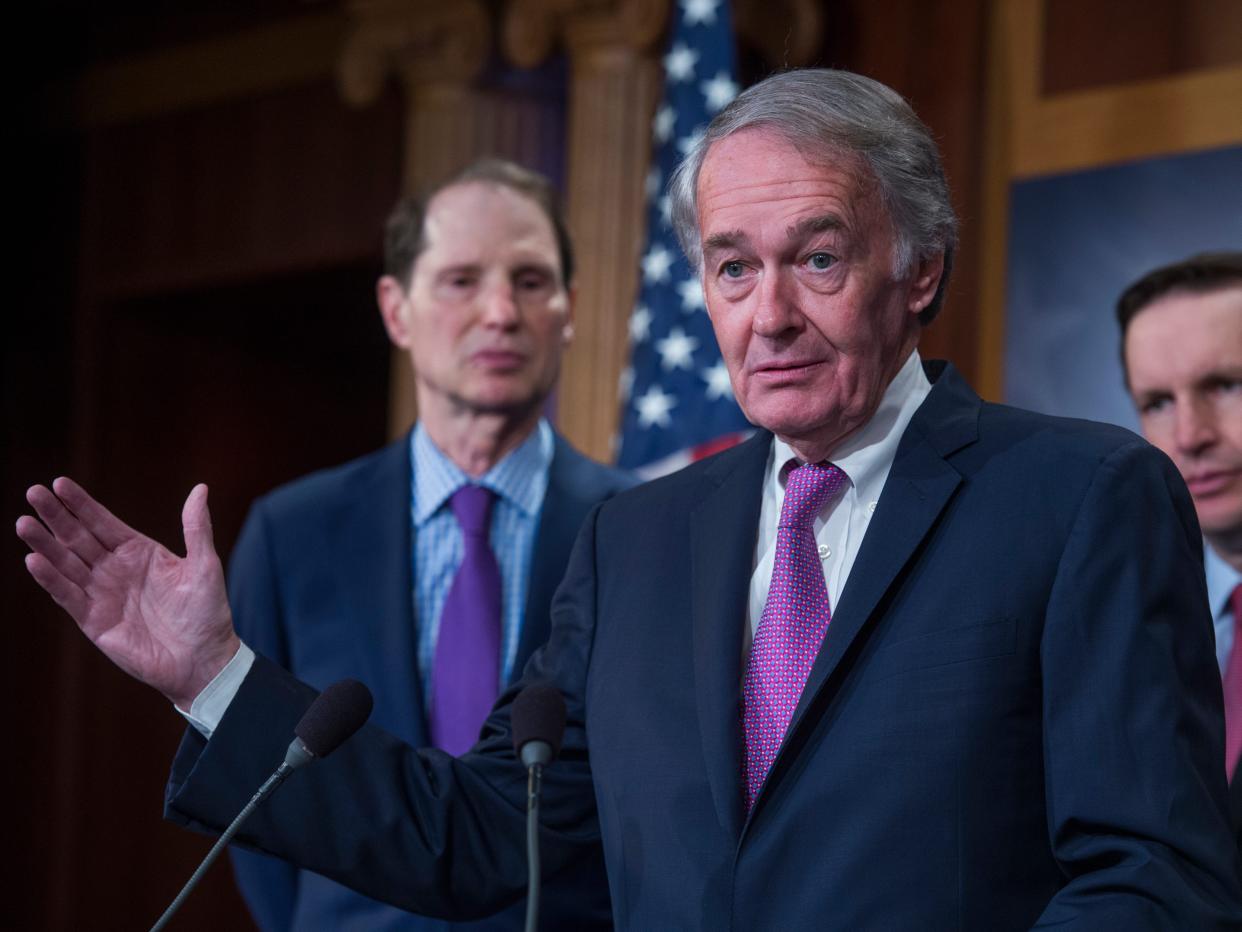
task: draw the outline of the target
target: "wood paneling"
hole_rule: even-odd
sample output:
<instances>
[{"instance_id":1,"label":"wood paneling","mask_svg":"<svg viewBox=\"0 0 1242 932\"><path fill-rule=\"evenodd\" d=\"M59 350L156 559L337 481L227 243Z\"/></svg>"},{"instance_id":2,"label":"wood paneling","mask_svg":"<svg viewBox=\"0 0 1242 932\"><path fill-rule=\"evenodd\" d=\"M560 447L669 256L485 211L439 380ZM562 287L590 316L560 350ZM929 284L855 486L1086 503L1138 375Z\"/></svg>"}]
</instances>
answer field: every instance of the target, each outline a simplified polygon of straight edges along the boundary
<instances>
[{"instance_id":1,"label":"wood paneling","mask_svg":"<svg viewBox=\"0 0 1242 932\"><path fill-rule=\"evenodd\" d=\"M1054 35L1048 15L1055 8L1060 21L1055 35L1061 35L1074 15L1068 8L1038 0L993 0L989 39L988 106L982 236L983 262L979 277L981 298L977 350L978 388L988 397L1000 399L1003 381L1004 324L1009 187L1014 180L1242 143L1242 64L1216 66L1218 60L1236 55L1234 39L1213 46L1211 53L1187 53L1185 35L1203 33L1207 21L1225 29L1238 17L1233 0L1195 3L1171 13L1164 0L1136 0L1125 5L1124 17L1173 17L1177 25L1154 30L1119 27L1127 49L1142 42L1142 55L1174 73L1170 76L1050 94L1045 88L1078 86L1087 81L1107 80L1118 73L1106 66L1097 72L1060 53L1045 52ZM1184 70L1198 61L1213 61L1213 67ZM1062 68L1065 73L1045 74L1045 68ZM1102 60L1112 60L1114 53L1101 52Z\"/></svg>"},{"instance_id":2,"label":"wood paneling","mask_svg":"<svg viewBox=\"0 0 1242 932\"><path fill-rule=\"evenodd\" d=\"M1041 93L1048 96L1179 76L1190 72L1242 64L1242 4L1232 0L1091 0L1046 0L1040 74Z\"/></svg>"}]
</instances>

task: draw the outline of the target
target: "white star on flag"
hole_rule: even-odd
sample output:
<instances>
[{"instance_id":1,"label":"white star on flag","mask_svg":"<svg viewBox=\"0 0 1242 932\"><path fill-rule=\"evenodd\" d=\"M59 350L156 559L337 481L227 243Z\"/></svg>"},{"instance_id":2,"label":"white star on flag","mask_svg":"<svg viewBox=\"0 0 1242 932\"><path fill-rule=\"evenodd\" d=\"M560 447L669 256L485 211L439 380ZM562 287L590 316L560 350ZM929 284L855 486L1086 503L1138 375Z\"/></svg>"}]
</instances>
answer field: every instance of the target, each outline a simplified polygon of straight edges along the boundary
<instances>
[{"instance_id":1,"label":"white star on flag","mask_svg":"<svg viewBox=\"0 0 1242 932\"><path fill-rule=\"evenodd\" d=\"M665 194L658 199L658 207L662 221L666 226L671 225L672 219L672 205L671 196Z\"/></svg>"},{"instance_id":2,"label":"white star on flag","mask_svg":"<svg viewBox=\"0 0 1242 932\"><path fill-rule=\"evenodd\" d=\"M707 24L714 23L716 19L717 8L719 0L682 0L682 6L684 13L684 20L687 25L692 25L700 23Z\"/></svg>"},{"instance_id":3,"label":"white star on flag","mask_svg":"<svg viewBox=\"0 0 1242 932\"><path fill-rule=\"evenodd\" d=\"M635 344L640 343L648 338L653 317L649 309L644 305L639 305L632 314L629 323L629 333L631 342Z\"/></svg>"},{"instance_id":4,"label":"white star on flag","mask_svg":"<svg viewBox=\"0 0 1242 932\"><path fill-rule=\"evenodd\" d=\"M662 282L669 280L669 270L674 260L674 254L656 242L642 260L642 267L644 279L647 283Z\"/></svg>"},{"instance_id":5,"label":"white star on flag","mask_svg":"<svg viewBox=\"0 0 1242 932\"><path fill-rule=\"evenodd\" d=\"M699 126L694 129L691 133L677 140L676 145L682 156L687 155L699 142L703 137L705 133L705 127Z\"/></svg>"},{"instance_id":6,"label":"white star on flag","mask_svg":"<svg viewBox=\"0 0 1242 932\"><path fill-rule=\"evenodd\" d=\"M658 168L652 167L647 174L645 182L645 193L648 200L655 197L661 189L662 185L662 180L660 172Z\"/></svg>"},{"instance_id":7,"label":"white star on flag","mask_svg":"<svg viewBox=\"0 0 1242 932\"><path fill-rule=\"evenodd\" d=\"M653 121L653 135L656 143L662 145L671 138L676 123L676 112L671 105L665 104L657 112Z\"/></svg>"},{"instance_id":8,"label":"white star on flag","mask_svg":"<svg viewBox=\"0 0 1242 932\"><path fill-rule=\"evenodd\" d=\"M628 401L633 386L634 378L634 371L632 366L627 366L620 372L618 387L619 400L623 403Z\"/></svg>"},{"instance_id":9,"label":"white star on flag","mask_svg":"<svg viewBox=\"0 0 1242 932\"><path fill-rule=\"evenodd\" d=\"M690 278L677 283L676 288L680 295L682 312L691 313L697 310L705 309L705 301L701 284L698 279Z\"/></svg>"},{"instance_id":10,"label":"white star on flag","mask_svg":"<svg viewBox=\"0 0 1242 932\"><path fill-rule=\"evenodd\" d=\"M637 411L640 425L646 428L654 426L667 427L671 424L669 413L678 401L674 395L664 393L657 384L649 387L646 393L636 399L634 403Z\"/></svg>"},{"instance_id":11,"label":"white star on flag","mask_svg":"<svg viewBox=\"0 0 1242 932\"><path fill-rule=\"evenodd\" d=\"M689 80L694 77L694 70L701 54L683 43L677 43L664 59L664 64L669 82L676 82Z\"/></svg>"},{"instance_id":12,"label":"white star on flag","mask_svg":"<svg viewBox=\"0 0 1242 932\"><path fill-rule=\"evenodd\" d=\"M662 368L666 370L681 369L689 370L692 366L693 352L698 348L699 342L697 338L688 335L680 328L673 328L667 337L656 342L656 348L660 355Z\"/></svg>"},{"instance_id":13,"label":"white star on flag","mask_svg":"<svg viewBox=\"0 0 1242 932\"><path fill-rule=\"evenodd\" d=\"M706 391L706 396L709 400L728 399L732 397L732 387L727 369L722 360L717 360L716 364L700 373L707 384Z\"/></svg>"},{"instance_id":14,"label":"white star on flag","mask_svg":"<svg viewBox=\"0 0 1242 932\"><path fill-rule=\"evenodd\" d=\"M702 82L700 88L704 95L707 109L712 113L716 113L728 104L738 94L738 85L729 76L726 72L720 70L712 80Z\"/></svg>"}]
</instances>

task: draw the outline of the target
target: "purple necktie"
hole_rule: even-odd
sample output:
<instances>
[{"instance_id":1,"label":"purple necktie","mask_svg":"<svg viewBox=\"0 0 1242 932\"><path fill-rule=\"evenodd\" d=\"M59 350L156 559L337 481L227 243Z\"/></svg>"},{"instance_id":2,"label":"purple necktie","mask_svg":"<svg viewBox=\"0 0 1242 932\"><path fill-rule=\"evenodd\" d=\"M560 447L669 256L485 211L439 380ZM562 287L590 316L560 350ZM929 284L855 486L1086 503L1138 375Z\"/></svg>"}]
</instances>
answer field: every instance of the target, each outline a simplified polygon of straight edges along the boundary
<instances>
[{"instance_id":1,"label":"purple necktie","mask_svg":"<svg viewBox=\"0 0 1242 932\"><path fill-rule=\"evenodd\" d=\"M828 462L801 465L789 472L778 526L773 572L769 592L754 638L743 683L743 724L745 740L743 767L746 809L749 814L779 749L831 619L828 594L814 534L814 519L846 483L845 473Z\"/></svg>"},{"instance_id":2,"label":"purple necktie","mask_svg":"<svg viewBox=\"0 0 1242 932\"><path fill-rule=\"evenodd\" d=\"M464 556L444 602L434 656L430 724L433 745L458 756L473 746L498 693L502 587L499 567L489 544L490 513L494 496L491 490L475 485L464 485L451 497L451 506L462 530Z\"/></svg>"}]
</instances>

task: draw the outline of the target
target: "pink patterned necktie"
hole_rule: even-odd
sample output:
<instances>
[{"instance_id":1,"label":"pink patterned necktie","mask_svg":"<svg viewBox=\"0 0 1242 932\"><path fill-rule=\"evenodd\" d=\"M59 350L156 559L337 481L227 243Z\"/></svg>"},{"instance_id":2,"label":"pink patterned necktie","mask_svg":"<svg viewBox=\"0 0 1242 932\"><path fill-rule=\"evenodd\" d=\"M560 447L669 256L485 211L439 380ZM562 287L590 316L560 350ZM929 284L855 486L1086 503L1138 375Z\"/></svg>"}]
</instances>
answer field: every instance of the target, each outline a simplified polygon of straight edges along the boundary
<instances>
[{"instance_id":1,"label":"pink patterned necktie","mask_svg":"<svg viewBox=\"0 0 1242 932\"><path fill-rule=\"evenodd\" d=\"M773 572L769 592L755 635L743 683L743 724L745 740L743 767L747 810L749 814L779 749L831 619L828 593L814 535L814 519L846 483L845 473L828 462L800 465L789 472L778 527Z\"/></svg>"},{"instance_id":2,"label":"pink patterned necktie","mask_svg":"<svg viewBox=\"0 0 1242 932\"><path fill-rule=\"evenodd\" d=\"M1226 730L1226 770L1228 778L1232 782L1242 751L1242 583L1233 588L1230 601L1234 624L1234 638L1224 675L1223 684Z\"/></svg>"}]
</instances>

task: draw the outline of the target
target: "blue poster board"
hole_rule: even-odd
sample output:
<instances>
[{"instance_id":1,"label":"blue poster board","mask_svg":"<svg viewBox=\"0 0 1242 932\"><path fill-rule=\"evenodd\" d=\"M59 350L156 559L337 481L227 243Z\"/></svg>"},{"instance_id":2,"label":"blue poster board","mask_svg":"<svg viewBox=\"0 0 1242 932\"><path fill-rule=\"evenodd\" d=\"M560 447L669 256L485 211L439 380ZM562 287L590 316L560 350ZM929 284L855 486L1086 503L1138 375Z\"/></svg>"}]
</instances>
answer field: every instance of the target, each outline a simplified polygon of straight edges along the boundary
<instances>
[{"instance_id":1,"label":"blue poster board","mask_svg":"<svg viewBox=\"0 0 1242 932\"><path fill-rule=\"evenodd\" d=\"M1004 401L1046 413L1105 420L1137 430L1137 420L1124 390L1114 306L1121 291L1144 272L1199 252L1242 248L1242 146L1221 149L1037 179L1015 184L1011 190L1004 362Z\"/></svg>"}]
</instances>

